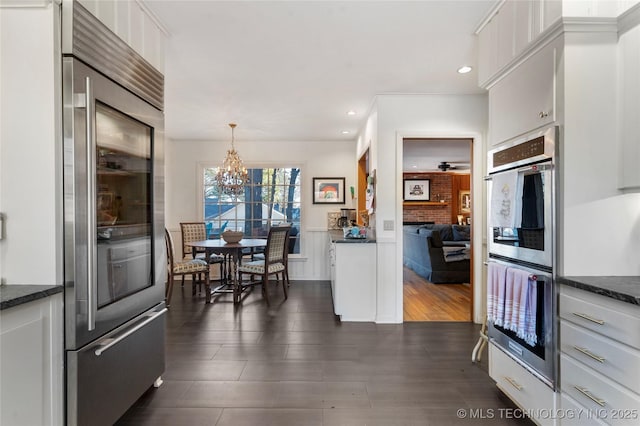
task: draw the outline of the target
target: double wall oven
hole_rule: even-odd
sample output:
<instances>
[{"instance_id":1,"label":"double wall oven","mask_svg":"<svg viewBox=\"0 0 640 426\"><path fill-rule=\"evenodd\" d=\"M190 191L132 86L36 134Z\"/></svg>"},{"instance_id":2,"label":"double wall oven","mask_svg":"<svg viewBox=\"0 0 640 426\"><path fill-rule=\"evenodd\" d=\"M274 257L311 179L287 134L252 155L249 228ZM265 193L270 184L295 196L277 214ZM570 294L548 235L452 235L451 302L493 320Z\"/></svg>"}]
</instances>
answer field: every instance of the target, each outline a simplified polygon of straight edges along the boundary
<instances>
[{"instance_id":1,"label":"double wall oven","mask_svg":"<svg viewBox=\"0 0 640 426\"><path fill-rule=\"evenodd\" d=\"M488 153L488 230L488 260L504 267L526 271L535 293L535 343L527 342L514 331L489 320L488 333L491 342L528 369L549 386L555 389L556 381L556 295L554 275L555 249L555 222L557 155L559 128L553 125L494 149ZM506 287L514 285L507 280ZM511 294L507 287L506 294Z\"/></svg>"},{"instance_id":2,"label":"double wall oven","mask_svg":"<svg viewBox=\"0 0 640 426\"><path fill-rule=\"evenodd\" d=\"M163 206L163 147L162 76L74 0L63 4L63 73L64 199L65 317L66 425L112 425L151 385L160 383L159 377L164 371L165 308L164 293L166 270Z\"/></svg>"}]
</instances>

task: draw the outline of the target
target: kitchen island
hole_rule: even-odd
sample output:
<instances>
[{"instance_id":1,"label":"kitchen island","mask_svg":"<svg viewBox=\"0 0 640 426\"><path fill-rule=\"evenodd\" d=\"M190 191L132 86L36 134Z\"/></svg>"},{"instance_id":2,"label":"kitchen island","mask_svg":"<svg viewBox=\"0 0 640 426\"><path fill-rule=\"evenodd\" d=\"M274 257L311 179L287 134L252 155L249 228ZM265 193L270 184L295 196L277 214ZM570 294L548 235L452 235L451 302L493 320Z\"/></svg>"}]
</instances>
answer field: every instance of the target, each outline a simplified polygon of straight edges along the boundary
<instances>
[{"instance_id":1,"label":"kitchen island","mask_svg":"<svg viewBox=\"0 0 640 426\"><path fill-rule=\"evenodd\" d=\"M329 230L329 250L331 273L331 283L334 312L343 321L374 322L376 314L376 239L369 236L365 238L344 238L342 230Z\"/></svg>"}]
</instances>

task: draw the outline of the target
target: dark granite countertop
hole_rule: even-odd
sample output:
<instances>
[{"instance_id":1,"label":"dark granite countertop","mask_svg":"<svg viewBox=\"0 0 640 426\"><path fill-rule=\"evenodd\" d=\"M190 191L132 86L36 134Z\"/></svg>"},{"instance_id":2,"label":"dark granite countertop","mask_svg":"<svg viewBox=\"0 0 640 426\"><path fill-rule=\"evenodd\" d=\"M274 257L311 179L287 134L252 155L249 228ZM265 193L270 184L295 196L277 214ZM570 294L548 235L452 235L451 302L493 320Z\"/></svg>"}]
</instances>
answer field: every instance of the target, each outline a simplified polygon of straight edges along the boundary
<instances>
[{"instance_id":1,"label":"dark granite countertop","mask_svg":"<svg viewBox=\"0 0 640 426\"><path fill-rule=\"evenodd\" d=\"M344 238L342 230L329 230L329 233L331 241L337 243L376 243L375 238L369 236L366 238Z\"/></svg>"},{"instance_id":2,"label":"dark granite countertop","mask_svg":"<svg viewBox=\"0 0 640 426\"><path fill-rule=\"evenodd\" d=\"M558 283L602 295L631 304L640 305L640 276L571 276L567 277L558 277Z\"/></svg>"},{"instance_id":3,"label":"dark granite countertop","mask_svg":"<svg viewBox=\"0 0 640 426\"><path fill-rule=\"evenodd\" d=\"M63 286L57 285L0 285L0 310L6 309L59 293L63 291Z\"/></svg>"}]
</instances>

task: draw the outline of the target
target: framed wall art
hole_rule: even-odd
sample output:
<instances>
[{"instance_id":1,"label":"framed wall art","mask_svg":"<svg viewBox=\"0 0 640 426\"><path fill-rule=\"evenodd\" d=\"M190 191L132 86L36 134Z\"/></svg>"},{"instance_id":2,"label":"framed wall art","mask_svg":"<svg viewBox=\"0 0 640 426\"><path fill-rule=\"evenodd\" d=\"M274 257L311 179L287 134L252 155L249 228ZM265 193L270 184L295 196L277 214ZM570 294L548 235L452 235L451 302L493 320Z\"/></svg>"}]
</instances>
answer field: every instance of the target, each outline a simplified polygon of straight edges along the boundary
<instances>
[{"instance_id":1,"label":"framed wall art","mask_svg":"<svg viewBox=\"0 0 640 426\"><path fill-rule=\"evenodd\" d=\"M459 191L459 208L461 213L470 213L471 211L471 204L470 191L468 190L461 190L463 191Z\"/></svg>"},{"instance_id":2,"label":"framed wall art","mask_svg":"<svg viewBox=\"0 0 640 426\"><path fill-rule=\"evenodd\" d=\"M430 201L430 179L404 179L403 184L404 182L403 201Z\"/></svg>"},{"instance_id":3,"label":"framed wall art","mask_svg":"<svg viewBox=\"0 0 640 426\"><path fill-rule=\"evenodd\" d=\"M345 204L345 177L313 177L313 204Z\"/></svg>"}]
</instances>

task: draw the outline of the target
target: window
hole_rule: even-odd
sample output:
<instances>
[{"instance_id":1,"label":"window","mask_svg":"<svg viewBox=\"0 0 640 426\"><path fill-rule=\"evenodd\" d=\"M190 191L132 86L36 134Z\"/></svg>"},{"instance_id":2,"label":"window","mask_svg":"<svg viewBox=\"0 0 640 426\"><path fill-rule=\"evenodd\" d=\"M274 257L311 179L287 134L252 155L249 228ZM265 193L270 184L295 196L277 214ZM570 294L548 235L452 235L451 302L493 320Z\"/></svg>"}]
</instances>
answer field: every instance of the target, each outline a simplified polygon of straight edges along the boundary
<instances>
[{"instance_id":1,"label":"window","mask_svg":"<svg viewBox=\"0 0 640 426\"><path fill-rule=\"evenodd\" d=\"M215 183L214 178L216 171L216 167L206 167L204 171L204 189L203 216L211 235L215 236L226 229L238 230L243 232L246 238L266 238L270 226L285 223L291 223L292 228L290 234L289 253L300 254L301 206L301 175L300 168L283 167L279 168L249 168L250 183L237 198L221 193Z\"/></svg>"}]
</instances>

